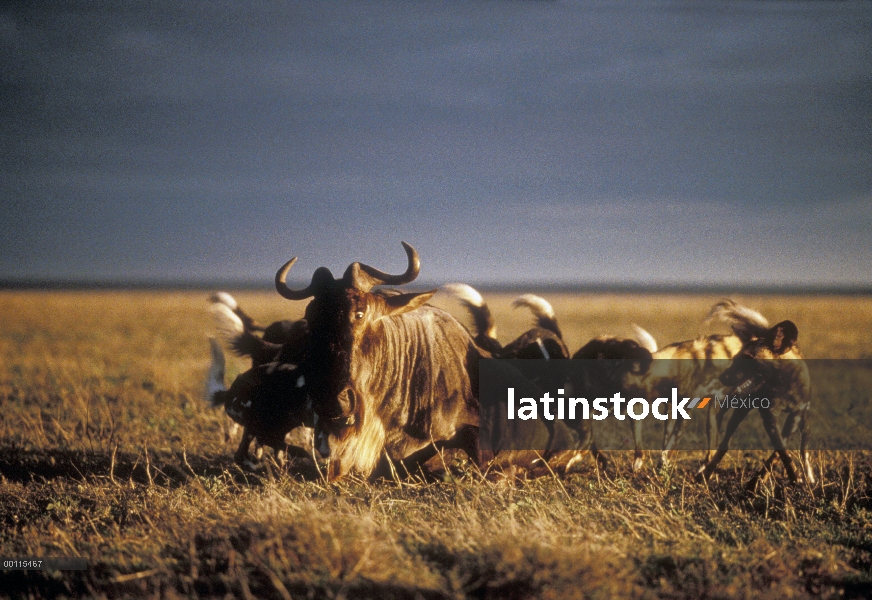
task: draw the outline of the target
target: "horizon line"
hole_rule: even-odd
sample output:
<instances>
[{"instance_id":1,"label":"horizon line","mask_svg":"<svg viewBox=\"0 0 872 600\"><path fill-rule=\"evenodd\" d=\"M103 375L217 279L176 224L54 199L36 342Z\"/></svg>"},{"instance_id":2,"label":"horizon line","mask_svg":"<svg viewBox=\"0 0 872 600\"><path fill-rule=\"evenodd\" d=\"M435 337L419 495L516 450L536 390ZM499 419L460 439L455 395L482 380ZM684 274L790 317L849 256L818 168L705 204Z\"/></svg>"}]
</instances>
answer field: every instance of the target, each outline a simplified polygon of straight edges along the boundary
<instances>
[{"instance_id":1,"label":"horizon line","mask_svg":"<svg viewBox=\"0 0 872 600\"><path fill-rule=\"evenodd\" d=\"M674 293L678 294L701 293L785 294L790 295L872 295L872 284L730 284L659 282L596 283L590 282L547 282L521 281L514 283L481 281L468 283L475 289L489 293L512 292L569 293ZM98 290L139 291L189 291L232 290L261 291L274 290L272 282L232 279L197 280L167 279L79 279L57 280L29 278L0 278L0 291L94 291ZM405 289L431 289L440 287L446 283L429 282L425 280L409 285ZM300 287L304 287L308 282L294 282Z\"/></svg>"}]
</instances>

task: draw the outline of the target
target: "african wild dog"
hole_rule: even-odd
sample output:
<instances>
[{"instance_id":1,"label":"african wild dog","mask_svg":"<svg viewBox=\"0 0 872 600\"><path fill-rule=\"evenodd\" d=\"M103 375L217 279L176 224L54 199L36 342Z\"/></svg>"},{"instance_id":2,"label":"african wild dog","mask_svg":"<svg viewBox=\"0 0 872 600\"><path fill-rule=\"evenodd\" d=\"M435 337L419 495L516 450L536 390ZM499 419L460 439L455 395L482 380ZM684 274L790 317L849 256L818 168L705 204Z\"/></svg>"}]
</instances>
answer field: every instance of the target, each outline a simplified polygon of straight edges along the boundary
<instances>
[{"instance_id":1,"label":"african wild dog","mask_svg":"<svg viewBox=\"0 0 872 600\"><path fill-rule=\"evenodd\" d=\"M800 461L805 479L810 484L816 483L807 452L808 432L807 426L811 387L808 369L796 344L798 331L794 323L788 320L779 323L770 329L760 327L754 329L753 336L745 343L728 368L720 375L720 380L732 394L743 395L752 394L769 399L769 407L758 406L764 428L772 443L774 450L761 469L746 484L746 489L753 490L761 478L768 476L776 457L780 458L790 481L795 483L801 480L785 447L785 442L798 428L800 432ZM728 449L731 438L739 425L753 408L745 406L734 409L726 428L724 437L713 457L697 473L697 479L705 480L712 474ZM785 411L787 415L783 428L780 432L774 410Z\"/></svg>"},{"instance_id":2,"label":"african wild dog","mask_svg":"<svg viewBox=\"0 0 872 600\"><path fill-rule=\"evenodd\" d=\"M628 395L648 398L667 397L674 387L686 395L708 397L725 393L724 387L717 378L727 368L731 359L741 350L743 343L753 338L760 329L768 328L768 322L761 314L730 300L717 303L711 310L707 321L718 320L726 322L733 331L732 335L714 334L671 344L655 351L650 369L641 376L630 372L625 379L624 388ZM669 454L677 444L681 434L682 420L668 420L665 424L662 450L658 467L669 465ZM711 456L712 449L717 443L718 432L725 410L716 410L714 402L710 402L707 407L706 429L707 447L706 462ZM633 466L634 471L641 469L644 461L641 449L641 421L635 421L634 440L636 456Z\"/></svg>"},{"instance_id":3,"label":"african wild dog","mask_svg":"<svg viewBox=\"0 0 872 600\"><path fill-rule=\"evenodd\" d=\"M478 346L489 351L493 358L510 359L569 359L569 351L564 341L552 306L547 300L532 294L525 294L515 299L512 304L515 308L524 306L530 309L535 319L535 325L504 346L496 338L497 329L490 309L478 291L464 283L451 283L442 286L439 290L448 292L459 300L467 309L472 317L475 331L474 340ZM543 389L553 391L564 386L566 380L565 376L559 375L546 380L535 376L532 380Z\"/></svg>"},{"instance_id":4,"label":"african wild dog","mask_svg":"<svg viewBox=\"0 0 872 600\"><path fill-rule=\"evenodd\" d=\"M234 297L225 292L219 292L212 295L212 310L219 334L238 356L249 356L252 360L252 368L273 362L284 364L299 364L303 357L308 330L306 320L291 321L287 320L277 321L266 327L260 325L240 308Z\"/></svg>"},{"instance_id":5,"label":"african wild dog","mask_svg":"<svg viewBox=\"0 0 872 600\"><path fill-rule=\"evenodd\" d=\"M490 350L495 358L552 359L569 359L569 351L565 344L552 305L544 299L532 294L524 294L513 301L513 307L528 307L536 319L535 326L522 334L514 341L503 347L496 338L496 326L489 308L479 293L467 284L453 283L441 287L459 299L471 314L476 331L475 342L481 346ZM533 380L544 390L559 394L568 389L594 397L618 390L624 375L629 372L640 374L646 371L651 361L651 353L635 341L603 337L590 341L570 358L584 362L571 365L567 362L566 369L556 369L553 378ZM589 421L582 419L565 420L579 438L576 447L582 450L588 450L600 468L606 469L612 466L606 455L598 449ZM561 469L571 470L581 457L581 452L563 454ZM651 337L640 328L636 334ZM604 358L606 362L596 362Z\"/></svg>"},{"instance_id":6,"label":"african wild dog","mask_svg":"<svg viewBox=\"0 0 872 600\"><path fill-rule=\"evenodd\" d=\"M512 306L516 308L524 306L531 310L536 320L535 326L519 336L517 339L503 347L501 354L501 358L531 358L562 359L569 358L570 353L565 343L552 306L549 302L539 296L532 294L523 294L513 301Z\"/></svg>"},{"instance_id":7,"label":"african wild dog","mask_svg":"<svg viewBox=\"0 0 872 600\"><path fill-rule=\"evenodd\" d=\"M255 466L249 458L249 446L255 441L255 458L261 458L263 446L272 446L280 463L288 453L312 457L312 429L305 425L311 421L311 410L307 408L305 379L297 366L303 359L307 333L306 321L278 321L266 327L260 326L240 308L232 296L223 291L212 295L212 309L217 322L217 329L228 345L239 355L252 357L252 368L238 376L228 390L224 382L225 361L221 347L215 339L210 339L212 362L207 379L206 399L211 407L223 406L236 427L243 426L243 434L234 457L237 464L249 467ZM255 331L263 332L262 336L255 335Z\"/></svg>"},{"instance_id":8,"label":"african wild dog","mask_svg":"<svg viewBox=\"0 0 872 600\"><path fill-rule=\"evenodd\" d=\"M488 351L496 358L551 359L569 359L569 351L563 339L553 308L549 302L538 296L531 294L525 294L512 301L515 308L523 306L531 310L536 320L534 326L509 343L504 346L497 340L497 329L491 311L478 291L466 284L460 283L444 284L440 289L456 297L467 309L472 317L476 332L474 340L478 346Z\"/></svg>"},{"instance_id":9,"label":"african wild dog","mask_svg":"<svg viewBox=\"0 0 872 600\"><path fill-rule=\"evenodd\" d=\"M652 362L652 352L644 346L647 340L640 344L633 340L603 336L589 341L572 356L573 361L579 361L570 370L570 381L572 393L577 396L583 395L588 398L607 397L618 391L624 392L624 382L627 377L643 377L647 372ZM581 419L568 422L586 442L592 455L602 467L610 466L607 458L597 448L589 422ZM635 440L641 440L641 421L631 420ZM637 442L636 453L636 460L640 460L641 452ZM649 336L644 330L639 330Z\"/></svg>"},{"instance_id":10,"label":"african wild dog","mask_svg":"<svg viewBox=\"0 0 872 600\"><path fill-rule=\"evenodd\" d=\"M224 357L219 343L214 338L210 340L213 361L209 374L207 400L212 407L224 406L227 416L243 427L243 435L234 457L236 464L255 469L255 463L250 460L248 450L252 441L256 442L255 458L261 459L263 446L273 447L276 459L281 465L287 455L292 455L313 458L311 411L307 404L305 383L299 368L294 365L272 363L254 367L236 377L229 389L224 384Z\"/></svg>"}]
</instances>

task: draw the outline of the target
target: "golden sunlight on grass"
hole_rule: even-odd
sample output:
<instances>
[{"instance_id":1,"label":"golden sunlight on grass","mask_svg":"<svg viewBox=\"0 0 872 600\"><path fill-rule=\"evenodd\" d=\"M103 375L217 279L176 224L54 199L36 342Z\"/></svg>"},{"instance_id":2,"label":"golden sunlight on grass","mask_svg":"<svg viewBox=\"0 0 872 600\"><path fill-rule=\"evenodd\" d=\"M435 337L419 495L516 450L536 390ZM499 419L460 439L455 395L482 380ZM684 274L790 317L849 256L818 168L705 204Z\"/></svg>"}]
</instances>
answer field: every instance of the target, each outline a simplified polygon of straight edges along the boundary
<instances>
[{"instance_id":1,"label":"golden sunlight on grass","mask_svg":"<svg viewBox=\"0 0 872 600\"><path fill-rule=\"evenodd\" d=\"M88 292L1 292L0 327L0 552L4 557L85 556L90 569L58 573L5 571L0 596L184 597L483 598L530 598L867 597L872 591L872 455L859 452L816 452L813 465L822 482L813 489L786 486L780 473L751 495L741 488L762 453L731 452L708 486L694 483L691 476L700 454L686 451L672 470L631 474L629 457L614 452L618 473L610 479L598 474L592 464L561 481L552 477L512 483L486 480L470 468L433 482L307 481L272 465L261 475L240 472L231 461L236 440L226 440L227 416L204 406L202 390L213 326L206 293ZM630 337L632 322L648 329L662 345L717 330L702 323L716 296L548 294L572 351L600 333ZM763 313L772 322L789 318L797 323L804 355L819 358L867 358L872 299L864 297L757 296L737 299ZM284 301L273 293L236 293L241 305L261 322L300 317L305 303ZM529 311L511 308L512 294L483 294L493 309L502 342L508 342L530 325ZM437 295L435 303L469 321L455 300ZM228 378L246 368L246 360L230 359Z\"/></svg>"}]
</instances>

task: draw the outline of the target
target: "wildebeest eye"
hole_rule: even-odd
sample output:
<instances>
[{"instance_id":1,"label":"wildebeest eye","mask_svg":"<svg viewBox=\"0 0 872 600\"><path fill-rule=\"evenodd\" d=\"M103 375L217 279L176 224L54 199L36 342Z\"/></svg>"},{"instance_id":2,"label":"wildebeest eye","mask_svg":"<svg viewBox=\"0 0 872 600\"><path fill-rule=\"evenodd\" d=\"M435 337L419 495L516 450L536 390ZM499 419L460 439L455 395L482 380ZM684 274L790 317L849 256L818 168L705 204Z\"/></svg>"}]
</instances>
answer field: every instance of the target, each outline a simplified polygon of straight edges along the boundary
<instances>
[{"instance_id":1,"label":"wildebeest eye","mask_svg":"<svg viewBox=\"0 0 872 600\"><path fill-rule=\"evenodd\" d=\"M360 311L359 311L355 313L355 318L359 320L363 318L364 316L364 312Z\"/></svg>"}]
</instances>

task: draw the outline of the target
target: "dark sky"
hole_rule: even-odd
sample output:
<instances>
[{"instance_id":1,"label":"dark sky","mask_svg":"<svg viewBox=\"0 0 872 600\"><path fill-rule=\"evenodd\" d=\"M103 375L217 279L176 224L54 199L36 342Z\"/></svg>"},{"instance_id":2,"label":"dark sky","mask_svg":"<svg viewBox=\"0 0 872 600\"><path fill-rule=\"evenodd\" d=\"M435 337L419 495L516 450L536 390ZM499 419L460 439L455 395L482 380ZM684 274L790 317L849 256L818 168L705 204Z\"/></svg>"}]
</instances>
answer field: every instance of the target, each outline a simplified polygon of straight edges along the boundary
<instances>
[{"instance_id":1,"label":"dark sky","mask_svg":"<svg viewBox=\"0 0 872 600\"><path fill-rule=\"evenodd\" d=\"M169 2L142 3L4 3L0 9L0 279L241 279L268 283L279 265L296 254L295 279L306 278L321 264L339 273L354 259L399 272L405 264L400 239L419 248L426 281L664 284L872 285L872 2L262 2Z\"/></svg>"}]
</instances>

